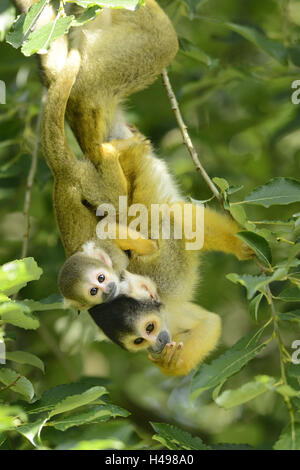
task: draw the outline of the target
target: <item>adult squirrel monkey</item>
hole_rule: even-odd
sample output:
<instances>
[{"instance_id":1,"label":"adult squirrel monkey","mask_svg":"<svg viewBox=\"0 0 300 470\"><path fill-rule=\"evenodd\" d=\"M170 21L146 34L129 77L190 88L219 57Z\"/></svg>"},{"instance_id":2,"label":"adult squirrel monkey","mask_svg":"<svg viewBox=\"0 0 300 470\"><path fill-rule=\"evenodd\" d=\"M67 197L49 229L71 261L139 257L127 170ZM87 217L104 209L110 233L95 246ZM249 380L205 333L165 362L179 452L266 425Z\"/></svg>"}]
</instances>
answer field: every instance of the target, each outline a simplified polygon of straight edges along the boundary
<instances>
[{"instance_id":1,"label":"adult squirrel monkey","mask_svg":"<svg viewBox=\"0 0 300 470\"><path fill-rule=\"evenodd\" d=\"M149 254L156 249L156 244L126 227L122 227L116 222L116 240L99 240L96 236L97 217L95 212L98 205L105 202L116 206L119 195L127 195L127 182L117 156L104 151L105 145L98 152L98 161L96 166L87 159L78 160L69 147L65 137L64 126L65 107L80 64L80 56L76 50L71 50L61 73L51 84L45 105L42 129L42 142L45 157L54 177L54 209L62 241L68 258L59 273L59 284L61 292L69 303L76 308L85 309L121 294L126 294L140 299L157 298L156 287L150 279L129 273L126 269L128 265L128 258L125 251L130 250L141 255Z\"/></svg>"}]
</instances>

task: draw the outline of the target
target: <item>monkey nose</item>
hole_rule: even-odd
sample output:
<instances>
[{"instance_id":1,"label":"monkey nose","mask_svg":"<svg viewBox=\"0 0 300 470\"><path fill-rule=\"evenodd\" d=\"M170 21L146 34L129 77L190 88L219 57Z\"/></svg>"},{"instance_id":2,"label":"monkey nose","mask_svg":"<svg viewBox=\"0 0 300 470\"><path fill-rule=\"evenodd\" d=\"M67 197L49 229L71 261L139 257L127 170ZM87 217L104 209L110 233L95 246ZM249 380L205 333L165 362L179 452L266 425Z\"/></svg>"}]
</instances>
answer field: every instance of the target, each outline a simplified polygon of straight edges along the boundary
<instances>
[{"instance_id":1,"label":"monkey nose","mask_svg":"<svg viewBox=\"0 0 300 470\"><path fill-rule=\"evenodd\" d=\"M115 282L109 282L107 286L107 291L105 292L103 292L103 300L106 302L113 299L115 296L117 292L117 286Z\"/></svg>"},{"instance_id":2,"label":"monkey nose","mask_svg":"<svg viewBox=\"0 0 300 470\"><path fill-rule=\"evenodd\" d=\"M166 344L170 342L171 340L169 333L165 330L164 330L160 332L156 339L156 341L154 345L149 348L150 351L157 354L160 354L164 348Z\"/></svg>"}]
</instances>

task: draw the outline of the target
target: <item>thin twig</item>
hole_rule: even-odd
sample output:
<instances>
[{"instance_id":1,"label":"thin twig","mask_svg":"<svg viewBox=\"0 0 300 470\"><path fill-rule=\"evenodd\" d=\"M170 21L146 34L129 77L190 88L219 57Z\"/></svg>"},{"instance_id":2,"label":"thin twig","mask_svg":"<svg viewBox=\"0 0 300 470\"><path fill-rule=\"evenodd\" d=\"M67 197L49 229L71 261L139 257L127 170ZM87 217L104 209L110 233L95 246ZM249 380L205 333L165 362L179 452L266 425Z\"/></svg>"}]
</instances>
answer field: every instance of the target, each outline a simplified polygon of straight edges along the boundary
<instances>
[{"instance_id":1,"label":"thin twig","mask_svg":"<svg viewBox=\"0 0 300 470\"><path fill-rule=\"evenodd\" d=\"M2 388L0 388L0 392L2 392L11 388L15 386L22 376L20 374L15 380L14 382Z\"/></svg>"},{"instance_id":2,"label":"thin twig","mask_svg":"<svg viewBox=\"0 0 300 470\"><path fill-rule=\"evenodd\" d=\"M183 138L185 144L191 156L196 168L196 170L200 172L203 178L216 198L221 202L222 198L219 192L211 179L200 162L197 152L192 142L188 132L187 127L183 120L176 97L174 93L169 79L168 74L165 68L162 73L163 82L167 92L168 97L170 101L172 109L174 113Z\"/></svg>"},{"instance_id":3,"label":"thin twig","mask_svg":"<svg viewBox=\"0 0 300 470\"><path fill-rule=\"evenodd\" d=\"M29 236L30 226L30 218L29 214L31 201L31 196L33 184L37 168L38 151L39 147L40 139L40 132L42 119L43 109L46 94L45 90L41 100L41 105L35 131L36 135L35 145L34 146L31 163L30 170L28 175L25 195L23 212L24 216L24 226L23 242L22 247L21 258L25 258L27 256Z\"/></svg>"},{"instance_id":4,"label":"thin twig","mask_svg":"<svg viewBox=\"0 0 300 470\"><path fill-rule=\"evenodd\" d=\"M278 320L272 294L269 285L266 288L266 294L267 294L272 314L274 326L274 332L278 345L280 358L281 380L284 385L288 385L285 368L284 350L285 349L284 344L282 340L278 324ZM290 416L291 428L291 436L293 449L295 450L296 443L295 426L295 419L294 412L291 400L288 396L284 396L284 400L286 404Z\"/></svg>"}]
</instances>

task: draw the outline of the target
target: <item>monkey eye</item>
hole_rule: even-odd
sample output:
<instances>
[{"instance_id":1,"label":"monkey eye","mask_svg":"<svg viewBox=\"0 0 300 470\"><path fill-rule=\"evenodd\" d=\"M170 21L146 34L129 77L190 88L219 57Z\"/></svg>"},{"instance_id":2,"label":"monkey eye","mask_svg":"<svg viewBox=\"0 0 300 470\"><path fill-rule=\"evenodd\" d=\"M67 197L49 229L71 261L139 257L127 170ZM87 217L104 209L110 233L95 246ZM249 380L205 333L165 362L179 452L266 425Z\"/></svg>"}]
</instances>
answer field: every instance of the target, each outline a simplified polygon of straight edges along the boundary
<instances>
[{"instance_id":1,"label":"monkey eye","mask_svg":"<svg viewBox=\"0 0 300 470\"><path fill-rule=\"evenodd\" d=\"M105 275L104 274L100 274L98 277L98 281L99 283L103 283L105 280Z\"/></svg>"},{"instance_id":2,"label":"monkey eye","mask_svg":"<svg viewBox=\"0 0 300 470\"><path fill-rule=\"evenodd\" d=\"M98 288L94 287L91 289L90 288L90 293L93 297L94 296L98 293Z\"/></svg>"},{"instance_id":3,"label":"monkey eye","mask_svg":"<svg viewBox=\"0 0 300 470\"><path fill-rule=\"evenodd\" d=\"M152 331L153 333L154 328L155 328L153 323L149 323L146 328L146 331L149 335Z\"/></svg>"},{"instance_id":4,"label":"monkey eye","mask_svg":"<svg viewBox=\"0 0 300 470\"><path fill-rule=\"evenodd\" d=\"M135 339L134 344L138 345L142 343L144 340L142 337L138 337L140 338Z\"/></svg>"}]
</instances>

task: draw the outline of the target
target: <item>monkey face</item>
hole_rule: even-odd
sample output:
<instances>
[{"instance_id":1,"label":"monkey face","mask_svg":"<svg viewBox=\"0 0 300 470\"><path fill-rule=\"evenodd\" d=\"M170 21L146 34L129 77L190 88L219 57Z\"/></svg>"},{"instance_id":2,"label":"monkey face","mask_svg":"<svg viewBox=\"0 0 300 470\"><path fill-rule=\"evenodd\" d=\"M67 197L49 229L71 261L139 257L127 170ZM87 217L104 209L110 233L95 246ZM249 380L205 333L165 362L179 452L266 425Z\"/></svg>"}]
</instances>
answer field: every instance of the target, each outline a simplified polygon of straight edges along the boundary
<instances>
[{"instance_id":1,"label":"monkey face","mask_svg":"<svg viewBox=\"0 0 300 470\"><path fill-rule=\"evenodd\" d=\"M88 306L91 306L103 303L109 301L113 299L119 294L120 288L120 282L118 276L114 273L115 272L100 264L97 266L92 266L86 271L84 276L78 286L81 296L85 299Z\"/></svg>"},{"instance_id":2,"label":"monkey face","mask_svg":"<svg viewBox=\"0 0 300 470\"><path fill-rule=\"evenodd\" d=\"M96 323L102 330L107 337L120 346L128 351L135 352L149 348L151 352L160 353L167 343L171 341L170 335L165 325L163 312L160 311L162 305L155 300L139 301L130 297L124 296L119 296L110 302L100 305L95 306L88 311Z\"/></svg>"},{"instance_id":3,"label":"monkey face","mask_svg":"<svg viewBox=\"0 0 300 470\"><path fill-rule=\"evenodd\" d=\"M59 274L59 286L62 294L70 305L79 309L87 309L91 307L113 299L120 293L120 280L113 268L99 259L94 259L85 255L80 253L76 253L65 262Z\"/></svg>"}]
</instances>

